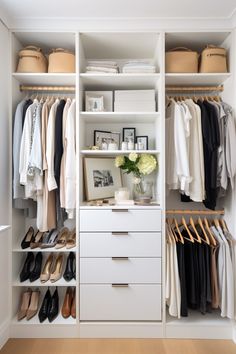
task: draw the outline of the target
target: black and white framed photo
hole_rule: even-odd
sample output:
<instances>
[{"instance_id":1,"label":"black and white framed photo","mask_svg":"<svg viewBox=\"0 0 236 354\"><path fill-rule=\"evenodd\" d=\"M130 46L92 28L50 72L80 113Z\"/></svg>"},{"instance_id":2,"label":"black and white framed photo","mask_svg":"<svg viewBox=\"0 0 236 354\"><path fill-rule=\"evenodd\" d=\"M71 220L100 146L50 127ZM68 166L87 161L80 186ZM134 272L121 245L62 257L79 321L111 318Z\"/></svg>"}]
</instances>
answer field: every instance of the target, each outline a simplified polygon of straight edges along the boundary
<instances>
[{"instance_id":1,"label":"black and white framed photo","mask_svg":"<svg viewBox=\"0 0 236 354\"><path fill-rule=\"evenodd\" d=\"M120 148L120 133L116 132L94 130L94 145L99 147L99 149L103 149L104 145L108 147L106 148L109 149L109 144L115 144L117 148L113 150L115 150Z\"/></svg>"},{"instance_id":2,"label":"black and white framed photo","mask_svg":"<svg viewBox=\"0 0 236 354\"><path fill-rule=\"evenodd\" d=\"M115 167L115 160L116 159L112 158L85 157L84 160L84 169L85 185L86 199L87 201L99 199L109 198L113 198L116 190L122 187L121 170Z\"/></svg>"},{"instance_id":3,"label":"black and white framed photo","mask_svg":"<svg viewBox=\"0 0 236 354\"><path fill-rule=\"evenodd\" d=\"M148 136L136 136L137 149L140 150L148 150Z\"/></svg>"},{"instance_id":4,"label":"black and white framed photo","mask_svg":"<svg viewBox=\"0 0 236 354\"><path fill-rule=\"evenodd\" d=\"M90 94L86 93L85 101L86 111L95 112L100 112L104 111L104 98L102 95Z\"/></svg>"},{"instance_id":5,"label":"black and white framed photo","mask_svg":"<svg viewBox=\"0 0 236 354\"><path fill-rule=\"evenodd\" d=\"M136 135L136 128L123 128L123 134L122 141L127 142L127 143L131 141L134 143L135 143Z\"/></svg>"}]
</instances>

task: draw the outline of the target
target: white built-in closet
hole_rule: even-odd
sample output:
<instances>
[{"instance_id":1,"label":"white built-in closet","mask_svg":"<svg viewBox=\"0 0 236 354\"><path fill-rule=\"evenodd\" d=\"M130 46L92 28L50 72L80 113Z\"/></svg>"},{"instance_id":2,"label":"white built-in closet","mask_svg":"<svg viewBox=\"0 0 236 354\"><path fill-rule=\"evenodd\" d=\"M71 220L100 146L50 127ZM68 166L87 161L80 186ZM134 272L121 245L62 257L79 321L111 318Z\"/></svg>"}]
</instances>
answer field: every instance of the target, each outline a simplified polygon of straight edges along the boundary
<instances>
[{"instance_id":1,"label":"white built-in closet","mask_svg":"<svg viewBox=\"0 0 236 354\"><path fill-rule=\"evenodd\" d=\"M0 231L1 243L0 273L1 284L0 313L5 327L0 328L5 335L11 337L122 337L171 338L233 338L235 323L218 315L207 314L205 315L190 313L189 317L180 319L171 318L166 314L165 295L165 210L183 208L176 193L165 196L165 85L204 86L224 85L223 99L236 109L236 89L235 72L236 44L234 31L184 31L180 32L168 31L102 31L57 31L15 30L9 33L4 27L0 27L0 36L10 47L1 49L10 59L10 68L7 60L0 63L0 71L4 77L0 84L1 91L0 150L1 182L0 225L9 225L10 230ZM12 119L17 103L27 94L20 91L20 85L53 86L74 86L76 99L77 193L77 206L75 219L65 222L70 228L76 226L77 235L76 260L76 278L71 285L75 286L77 291L77 319L64 319L60 314L53 323L40 324L37 317L28 322L24 321L18 322L16 318L21 290L31 284L19 282L19 273L27 250L20 249L20 243L28 227L35 224L35 220L25 218L22 212L11 208L11 176L10 178ZM120 131L125 127L135 127L138 135L149 135L151 152L157 156L159 167L158 172L152 177L156 187L155 194L157 205L148 207L140 206L125 207L125 212L122 207L103 207L87 206L84 201L83 158L87 156L117 156L121 151L87 151L86 146L93 145L93 129ZM165 74L165 50L177 46L189 47L201 51L208 43L222 46L227 49L229 74ZM156 93L156 112L151 113L141 112L117 112L96 113L84 112L84 91L89 90L115 90L117 89L154 89ZM54 47L64 47L75 52L76 58L76 74L16 74L17 54L20 49L29 44L37 45L47 52ZM105 237L116 232L130 233L135 237L142 236L143 243L136 247L135 242L125 255L125 247L120 246L124 257L130 257L136 266L123 282L119 278L112 280L113 275L108 272L102 278L100 270L109 269L115 251ZM85 74L86 61L90 59L108 59L115 60L121 65L126 59L149 59L156 65L156 74ZM232 232L236 235L235 214L235 196L231 193L219 208L225 208L225 218ZM58 289L62 303L67 283L61 278L55 285ZM123 283L129 283L129 287L115 288L110 287L112 282ZM48 285L38 282L34 284L44 294ZM95 267L97 262L98 272L90 276L86 267ZM100 237L96 250L91 248L96 235ZM199 209L199 205L193 203L186 208ZM130 186L130 180L125 177L124 184ZM122 275L126 275L129 270L124 267Z\"/></svg>"}]
</instances>

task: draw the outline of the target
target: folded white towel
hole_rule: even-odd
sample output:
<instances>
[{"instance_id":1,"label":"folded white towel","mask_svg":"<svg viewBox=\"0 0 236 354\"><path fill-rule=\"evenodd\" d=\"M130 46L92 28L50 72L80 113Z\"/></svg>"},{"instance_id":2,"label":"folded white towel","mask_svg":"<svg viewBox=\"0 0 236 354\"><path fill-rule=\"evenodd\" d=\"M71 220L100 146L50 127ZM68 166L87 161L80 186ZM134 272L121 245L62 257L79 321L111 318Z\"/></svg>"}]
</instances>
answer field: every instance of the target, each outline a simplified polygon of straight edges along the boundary
<instances>
[{"instance_id":1,"label":"folded white towel","mask_svg":"<svg viewBox=\"0 0 236 354\"><path fill-rule=\"evenodd\" d=\"M118 69L112 68L99 67L93 66L87 66L86 68L86 72L94 72L109 73L118 73Z\"/></svg>"},{"instance_id":2,"label":"folded white towel","mask_svg":"<svg viewBox=\"0 0 236 354\"><path fill-rule=\"evenodd\" d=\"M104 67L102 66L109 67L116 67L118 66L116 62L114 61L106 61L92 60L88 60L88 66L100 66Z\"/></svg>"}]
</instances>

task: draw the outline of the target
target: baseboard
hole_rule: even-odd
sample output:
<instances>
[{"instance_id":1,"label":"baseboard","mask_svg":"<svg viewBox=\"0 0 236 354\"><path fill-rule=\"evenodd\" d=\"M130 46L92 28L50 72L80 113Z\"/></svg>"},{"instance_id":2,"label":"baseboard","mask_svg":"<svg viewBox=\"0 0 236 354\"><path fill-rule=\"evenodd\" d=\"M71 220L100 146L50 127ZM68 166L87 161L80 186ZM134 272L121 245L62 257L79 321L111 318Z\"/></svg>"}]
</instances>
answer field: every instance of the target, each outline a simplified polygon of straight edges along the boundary
<instances>
[{"instance_id":1,"label":"baseboard","mask_svg":"<svg viewBox=\"0 0 236 354\"><path fill-rule=\"evenodd\" d=\"M235 344L236 342L236 325L234 325L232 329L232 339Z\"/></svg>"},{"instance_id":2,"label":"baseboard","mask_svg":"<svg viewBox=\"0 0 236 354\"><path fill-rule=\"evenodd\" d=\"M10 324L10 320L6 320L0 327L0 351L1 349L5 344L8 340L9 339L9 335L10 331L9 332Z\"/></svg>"}]
</instances>

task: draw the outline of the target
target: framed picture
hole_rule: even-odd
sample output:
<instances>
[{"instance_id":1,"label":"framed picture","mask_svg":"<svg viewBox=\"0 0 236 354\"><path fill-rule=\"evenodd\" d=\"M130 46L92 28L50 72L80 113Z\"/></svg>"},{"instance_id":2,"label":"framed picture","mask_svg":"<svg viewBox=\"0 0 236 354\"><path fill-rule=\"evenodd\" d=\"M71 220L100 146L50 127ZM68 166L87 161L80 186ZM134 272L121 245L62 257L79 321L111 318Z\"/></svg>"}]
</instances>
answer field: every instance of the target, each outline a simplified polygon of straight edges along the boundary
<instances>
[{"instance_id":1,"label":"framed picture","mask_svg":"<svg viewBox=\"0 0 236 354\"><path fill-rule=\"evenodd\" d=\"M122 186L121 174L121 170L115 166L115 158L111 158L85 157L84 160L84 170L85 184L86 198L88 201L92 200L108 198L113 198L116 190Z\"/></svg>"},{"instance_id":2,"label":"framed picture","mask_svg":"<svg viewBox=\"0 0 236 354\"><path fill-rule=\"evenodd\" d=\"M148 136L137 136L136 139L137 146L138 150L148 150Z\"/></svg>"},{"instance_id":3,"label":"framed picture","mask_svg":"<svg viewBox=\"0 0 236 354\"><path fill-rule=\"evenodd\" d=\"M90 94L86 93L86 98L85 103L86 107L86 111L97 112L105 111L104 110L104 98L102 95Z\"/></svg>"},{"instance_id":4,"label":"framed picture","mask_svg":"<svg viewBox=\"0 0 236 354\"><path fill-rule=\"evenodd\" d=\"M123 140L121 140L127 142L132 141L134 143L135 143L136 133L136 128L123 128Z\"/></svg>"},{"instance_id":5,"label":"framed picture","mask_svg":"<svg viewBox=\"0 0 236 354\"><path fill-rule=\"evenodd\" d=\"M106 143L108 147L109 142L110 143L114 143L117 145L117 149L121 148L120 147L120 133L115 132L103 131L98 130L94 130L94 145L98 146L100 150L101 148L102 150L102 144L105 143Z\"/></svg>"}]
</instances>

